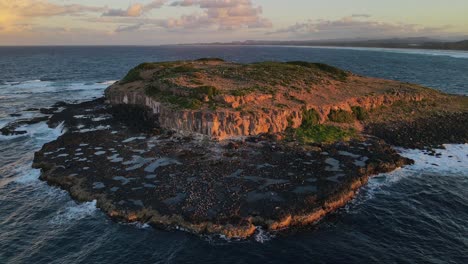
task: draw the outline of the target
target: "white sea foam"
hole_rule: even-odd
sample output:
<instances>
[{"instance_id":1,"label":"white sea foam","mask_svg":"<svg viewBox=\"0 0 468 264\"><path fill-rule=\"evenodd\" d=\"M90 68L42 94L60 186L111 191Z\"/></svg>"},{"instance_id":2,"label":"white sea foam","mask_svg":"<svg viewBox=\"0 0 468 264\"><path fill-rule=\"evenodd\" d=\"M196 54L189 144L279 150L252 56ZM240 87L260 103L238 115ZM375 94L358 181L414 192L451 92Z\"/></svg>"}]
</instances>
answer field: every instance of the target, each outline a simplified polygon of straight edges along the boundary
<instances>
[{"instance_id":1,"label":"white sea foam","mask_svg":"<svg viewBox=\"0 0 468 264\"><path fill-rule=\"evenodd\" d=\"M28 168L27 168L21 173L19 175L15 180L15 182L23 184L28 184L34 182L35 182L39 179L40 173L41 173L39 169L31 169L29 165Z\"/></svg>"},{"instance_id":2,"label":"white sea foam","mask_svg":"<svg viewBox=\"0 0 468 264\"><path fill-rule=\"evenodd\" d=\"M445 149L436 149L436 155L432 156L428 152L415 149L398 149L398 150L402 156L413 159L415 164L396 170L390 173L381 174L371 178L365 189L365 195L356 200L355 203L361 203L366 200L374 198L376 193L384 193L388 192L382 187L388 187L408 177L421 177L422 173L436 173L442 177L446 177L450 175L463 175L468 176L468 144L449 144L444 145Z\"/></svg>"},{"instance_id":3,"label":"white sea foam","mask_svg":"<svg viewBox=\"0 0 468 264\"><path fill-rule=\"evenodd\" d=\"M109 81L99 82L99 84L110 85L111 85L118 81L119 80L107 80Z\"/></svg>"},{"instance_id":4,"label":"white sea foam","mask_svg":"<svg viewBox=\"0 0 468 264\"><path fill-rule=\"evenodd\" d=\"M255 241L262 244L269 241L273 238L274 238L274 235L264 230L260 227L257 227L254 236Z\"/></svg>"},{"instance_id":5,"label":"white sea foam","mask_svg":"<svg viewBox=\"0 0 468 264\"><path fill-rule=\"evenodd\" d=\"M53 128L49 128L46 123L42 122L37 124L29 126L26 130L31 137L34 137L35 141L37 142L38 146L42 146L43 144L54 140L66 132L66 130L64 127L64 122L61 122L57 127Z\"/></svg>"},{"instance_id":6,"label":"white sea foam","mask_svg":"<svg viewBox=\"0 0 468 264\"><path fill-rule=\"evenodd\" d=\"M124 143L128 143L132 142L136 140L142 140L147 138L145 137L132 137L127 139L121 142Z\"/></svg>"},{"instance_id":7,"label":"white sea foam","mask_svg":"<svg viewBox=\"0 0 468 264\"><path fill-rule=\"evenodd\" d=\"M41 122L36 124L28 125L18 127L16 130L21 131L26 131L26 134L16 135L0 135L0 141L4 141L11 140L22 137L28 137L32 138L37 142L37 146L41 147L44 143L49 142L54 140L64 133L64 129L63 122L55 128L50 129L45 122Z\"/></svg>"},{"instance_id":8,"label":"white sea foam","mask_svg":"<svg viewBox=\"0 0 468 264\"><path fill-rule=\"evenodd\" d=\"M433 156L429 154L419 150L405 149L399 149L401 155L414 160L415 164L406 168L407 170L416 171L442 172L455 173L460 173L468 175L468 144L448 144L444 145L445 149L436 149L436 155Z\"/></svg>"},{"instance_id":9,"label":"white sea foam","mask_svg":"<svg viewBox=\"0 0 468 264\"><path fill-rule=\"evenodd\" d=\"M110 125L106 125L106 126L99 125L99 126L91 128L85 129L80 129L79 132L81 133L85 133L93 131L105 130L109 130L111 128Z\"/></svg>"},{"instance_id":10,"label":"white sea foam","mask_svg":"<svg viewBox=\"0 0 468 264\"><path fill-rule=\"evenodd\" d=\"M80 220L93 215L97 210L95 199L94 201L78 204L72 201L66 204L68 205L57 212L57 215L52 218L48 223L59 225L67 224L71 222L71 221L75 221Z\"/></svg>"},{"instance_id":11,"label":"white sea foam","mask_svg":"<svg viewBox=\"0 0 468 264\"><path fill-rule=\"evenodd\" d=\"M32 81L28 81L13 83L6 83L0 86L2 87L2 94L10 96L26 96L30 94L35 94L36 96L42 94L47 94L51 93L53 94L72 93L76 95L75 97L83 100L88 99L92 97L102 96L104 90L109 85L106 83L86 83L80 82L54 81L46 81L34 80Z\"/></svg>"},{"instance_id":12,"label":"white sea foam","mask_svg":"<svg viewBox=\"0 0 468 264\"><path fill-rule=\"evenodd\" d=\"M45 123L40 123L26 127L28 132L26 135L30 137L36 147L39 148L44 144L48 142L52 141L58 138L64 131L62 122L58 127L52 129L48 127ZM28 184L33 183L39 179L40 174L40 170L32 169L32 156L24 156L24 158L19 160L14 164L15 166L14 171L16 175L14 178L14 182L22 184Z\"/></svg>"},{"instance_id":13,"label":"white sea foam","mask_svg":"<svg viewBox=\"0 0 468 264\"><path fill-rule=\"evenodd\" d=\"M107 120L113 117L110 115L104 115L106 116L101 116L90 119L94 122L97 122Z\"/></svg>"},{"instance_id":14,"label":"white sea foam","mask_svg":"<svg viewBox=\"0 0 468 264\"><path fill-rule=\"evenodd\" d=\"M133 223L132 223L127 224L135 227L135 228L140 229L148 229L152 227L147 223L135 222Z\"/></svg>"}]
</instances>

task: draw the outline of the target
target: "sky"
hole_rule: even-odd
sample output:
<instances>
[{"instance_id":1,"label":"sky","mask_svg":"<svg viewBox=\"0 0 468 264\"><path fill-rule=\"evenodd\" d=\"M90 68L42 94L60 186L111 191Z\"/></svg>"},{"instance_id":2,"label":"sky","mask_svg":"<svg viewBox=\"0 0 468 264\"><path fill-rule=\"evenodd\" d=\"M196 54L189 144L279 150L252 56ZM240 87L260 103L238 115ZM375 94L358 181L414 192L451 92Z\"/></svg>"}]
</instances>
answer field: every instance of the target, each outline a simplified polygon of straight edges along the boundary
<instances>
[{"instance_id":1,"label":"sky","mask_svg":"<svg viewBox=\"0 0 468 264\"><path fill-rule=\"evenodd\" d=\"M278 0L80 0L0 0L0 45L149 45L212 42L224 42L248 40L302 40L353 39L357 38L374 39L401 37L428 37L451 40L468 38L468 0L462 0Z\"/></svg>"}]
</instances>

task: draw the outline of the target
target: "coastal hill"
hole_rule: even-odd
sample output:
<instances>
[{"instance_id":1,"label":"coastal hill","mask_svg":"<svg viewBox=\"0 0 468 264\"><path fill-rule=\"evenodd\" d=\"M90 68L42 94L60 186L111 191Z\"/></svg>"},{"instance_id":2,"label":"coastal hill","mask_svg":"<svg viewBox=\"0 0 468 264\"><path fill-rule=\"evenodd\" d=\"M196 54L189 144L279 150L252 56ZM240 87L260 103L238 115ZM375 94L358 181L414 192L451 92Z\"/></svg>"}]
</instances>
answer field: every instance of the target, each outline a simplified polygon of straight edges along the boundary
<instances>
[{"instance_id":1,"label":"coastal hill","mask_svg":"<svg viewBox=\"0 0 468 264\"><path fill-rule=\"evenodd\" d=\"M105 92L107 100L114 105L138 105L147 107L157 118L157 125L167 129L172 129L182 133L195 133L207 136L213 139L223 139L264 134L275 134L304 127L303 123L336 125L345 131L351 129L362 130L362 122L377 122L383 116L387 119L401 120L410 117L415 118L437 112L466 110L467 98L447 95L418 85L374 78L364 77L321 63L295 62L265 62L249 64L241 64L226 62L220 59L201 59L194 61L144 63L134 68L120 81L109 87ZM420 113L408 115L404 112L386 115L381 111L390 111L389 106L396 103L400 107L423 109ZM447 101L451 102L447 108Z\"/></svg>"}]
</instances>

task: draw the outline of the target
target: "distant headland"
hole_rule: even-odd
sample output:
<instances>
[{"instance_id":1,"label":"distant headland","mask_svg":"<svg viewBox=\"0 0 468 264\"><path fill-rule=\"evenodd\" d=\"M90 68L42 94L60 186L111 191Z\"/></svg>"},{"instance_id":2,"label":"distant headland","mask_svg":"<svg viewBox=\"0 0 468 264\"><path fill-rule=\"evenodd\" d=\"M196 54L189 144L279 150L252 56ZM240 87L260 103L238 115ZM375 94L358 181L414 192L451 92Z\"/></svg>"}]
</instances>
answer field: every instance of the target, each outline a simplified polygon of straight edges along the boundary
<instances>
[{"instance_id":1,"label":"distant headland","mask_svg":"<svg viewBox=\"0 0 468 264\"><path fill-rule=\"evenodd\" d=\"M252 40L228 42L199 43L193 44L182 44L185 45L235 45L244 46L263 45L286 46L310 46L347 47L378 48L389 48L412 49L423 49L446 50L461 50L468 51L468 40L452 41L447 41L421 37L416 37L414 38L400 38L378 39L371 39L367 40L359 39L329 40L277 40L279 41L271 40Z\"/></svg>"}]
</instances>

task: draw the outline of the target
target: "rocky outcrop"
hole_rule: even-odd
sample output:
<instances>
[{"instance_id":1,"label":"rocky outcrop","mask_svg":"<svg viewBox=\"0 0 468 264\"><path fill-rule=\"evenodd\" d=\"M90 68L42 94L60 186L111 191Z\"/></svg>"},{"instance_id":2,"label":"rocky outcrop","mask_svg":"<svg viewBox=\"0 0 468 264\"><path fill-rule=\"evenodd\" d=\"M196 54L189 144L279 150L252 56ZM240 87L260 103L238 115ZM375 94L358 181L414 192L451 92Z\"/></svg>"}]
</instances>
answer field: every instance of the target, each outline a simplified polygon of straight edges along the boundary
<instances>
[{"instance_id":1,"label":"rocky outcrop","mask_svg":"<svg viewBox=\"0 0 468 264\"><path fill-rule=\"evenodd\" d=\"M301 125L304 112L313 108L317 113L321 123L327 122L331 110L343 110L351 113L353 107L359 107L365 110L369 110L402 101L417 101L436 96L436 91L415 85L354 75L328 65L303 62L238 64L225 62L221 60L192 61L149 63L144 63L131 70L125 78L109 87L105 93L108 103L115 105L138 105L147 107L150 113L157 116L158 122L162 128L175 130L182 133L196 133L215 139L224 139L257 135L264 133L280 133L289 128L296 128Z\"/></svg>"},{"instance_id":2,"label":"rocky outcrop","mask_svg":"<svg viewBox=\"0 0 468 264\"><path fill-rule=\"evenodd\" d=\"M296 128L300 126L302 122L304 110L316 109L320 116L321 122L327 122L329 114L331 110L343 110L351 112L351 108L357 106L369 110L378 107L392 104L399 101L420 101L425 97L421 94L401 94L395 95L387 94L374 96L352 97L342 101L331 104L311 105L296 105L291 107L281 108L266 109L256 112L246 112L225 108L214 111L205 109L199 110L176 109L170 105L160 102L141 91L114 90L112 86L106 92L106 98L109 103L113 105L134 105L145 106L153 114L157 116L158 123L162 128L174 130L183 133L197 133L211 138L220 140L224 139L257 135L265 133L271 134L284 132L289 127ZM228 102L233 106L243 105L254 102L252 96L219 96L223 101Z\"/></svg>"}]
</instances>

